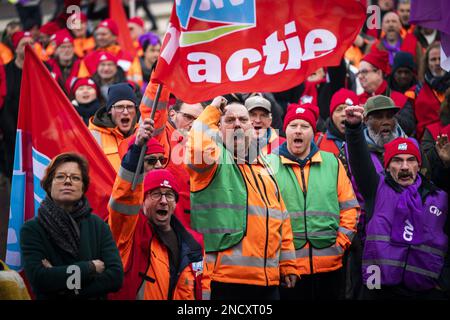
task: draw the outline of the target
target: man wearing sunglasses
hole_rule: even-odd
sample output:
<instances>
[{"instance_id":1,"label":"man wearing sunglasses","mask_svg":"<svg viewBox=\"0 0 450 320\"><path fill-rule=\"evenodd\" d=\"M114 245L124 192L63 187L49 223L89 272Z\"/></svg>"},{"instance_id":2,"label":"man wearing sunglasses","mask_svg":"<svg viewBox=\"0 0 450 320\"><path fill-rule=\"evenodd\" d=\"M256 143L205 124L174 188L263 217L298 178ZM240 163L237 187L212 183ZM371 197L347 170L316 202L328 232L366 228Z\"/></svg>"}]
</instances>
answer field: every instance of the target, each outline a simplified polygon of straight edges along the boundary
<instances>
[{"instance_id":1,"label":"man wearing sunglasses","mask_svg":"<svg viewBox=\"0 0 450 320\"><path fill-rule=\"evenodd\" d=\"M139 173L138 183L135 190L131 191L131 180L136 170L141 149L144 143L150 144L149 150L160 151L161 145L155 145L151 137L153 130L153 120L145 119L137 132L136 138L123 158L119 172L116 178L108 208L109 214L109 223L123 263L125 272L124 283L121 290L109 297L114 299L141 300L192 300L201 298L201 285L200 280L203 267L202 247L198 243L186 229L174 213L179 201L179 188L178 181L172 173L164 169L152 170L147 173ZM149 159L156 159L155 168L160 160L156 152L145 156Z\"/></svg>"},{"instance_id":2,"label":"man wearing sunglasses","mask_svg":"<svg viewBox=\"0 0 450 320\"><path fill-rule=\"evenodd\" d=\"M89 129L112 165L117 172L119 170L121 158L119 154L120 146L125 139L129 137L135 132L137 125L137 98L131 85L127 83L119 83L111 86L108 91L108 98L106 106L99 109L89 122Z\"/></svg>"}]
</instances>

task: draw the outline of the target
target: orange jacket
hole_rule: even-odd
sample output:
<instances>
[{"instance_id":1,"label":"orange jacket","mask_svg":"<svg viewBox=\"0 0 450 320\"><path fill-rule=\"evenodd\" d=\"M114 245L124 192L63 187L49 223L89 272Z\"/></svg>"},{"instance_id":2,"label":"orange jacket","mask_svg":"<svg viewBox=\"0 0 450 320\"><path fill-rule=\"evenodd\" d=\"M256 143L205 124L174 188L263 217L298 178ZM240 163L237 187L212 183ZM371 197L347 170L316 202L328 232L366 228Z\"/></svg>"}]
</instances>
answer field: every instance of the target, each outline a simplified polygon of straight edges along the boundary
<instances>
[{"instance_id":1,"label":"orange jacket","mask_svg":"<svg viewBox=\"0 0 450 320\"><path fill-rule=\"evenodd\" d=\"M6 65L8 63L13 60L14 56L13 52L11 51L9 47L4 44L0 42L0 64Z\"/></svg>"},{"instance_id":2,"label":"orange jacket","mask_svg":"<svg viewBox=\"0 0 450 320\"><path fill-rule=\"evenodd\" d=\"M98 111L89 121L88 128L103 151L115 170L118 171L120 166L121 160L120 156L119 149L128 147L126 146L124 147L120 144L128 144L128 141L121 131L116 127L103 126L93 119L100 113ZM138 128L138 124L136 124L134 131Z\"/></svg>"},{"instance_id":3,"label":"orange jacket","mask_svg":"<svg viewBox=\"0 0 450 320\"><path fill-rule=\"evenodd\" d=\"M176 213L177 217L200 244L204 244L202 235L191 228L190 209L190 200L189 173L183 165L185 151L186 139L168 120L168 106L170 91L163 87L157 106L157 110L154 119L154 129L153 137L159 141L164 148L164 156L170 160L166 168L174 174L180 186L180 200ZM140 105L141 118L145 119L150 117L153 103L156 93L158 85L151 81L146 89Z\"/></svg>"},{"instance_id":4,"label":"orange jacket","mask_svg":"<svg viewBox=\"0 0 450 320\"><path fill-rule=\"evenodd\" d=\"M241 173L246 185L247 193L247 227L246 232L240 243L223 251L206 254L202 286L204 298L208 298L210 294L210 281L265 286L280 285L280 275L297 274L294 258L295 258L292 229L290 223L290 219L278 190L278 186L266 165L258 160L253 163L235 164ZM212 106L208 106L194 123L190 132L186 148L186 158L189 162L187 166L191 177L191 192L196 192L205 188L215 179L227 179L217 175L220 166L229 164L218 164L217 160L221 158L220 149L211 135L218 131L218 125L221 115L220 111ZM192 207L202 204L191 203ZM191 214L195 214L193 209Z\"/></svg>"},{"instance_id":5,"label":"orange jacket","mask_svg":"<svg viewBox=\"0 0 450 320\"><path fill-rule=\"evenodd\" d=\"M342 260L344 251L348 249L355 234L358 219L360 211L359 206L350 181L340 160L339 160L339 167L336 186L340 210L340 215L339 228L337 233L336 244L328 248L320 249L310 248L309 242L301 249L296 250L296 264L300 275L305 274L328 272L336 270L342 267ZM299 163L293 161L281 155L281 163L292 168L298 183L301 189L307 192L311 192L318 197L326 196L325 194L321 194L321 190L309 190L308 187L309 176L311 164L318 165L322 162L322 156L317 151L303 169L304 179L306 185L303 185L300 167ZM309 259L312 255L312 261Z\"/></svg>"},{"instance_id":6,"label":"orange jacket","mask_svg":"<svg viewBox=\"0 0 450 320\"><path fill-rule=\"evenodd\" d=\"M82 58L95 49L95 41L94 37L89 37L87 38L75 38L73 43L74 45L74 51L76 55L80 58Z\"/></svg>"},{"instance_id":7,"label":"orange jacket","mask_svg":"<svg viewBox=\"0 0 450 320\"><path fill-rule=\"evenodd\" d=\"M193 300L200 297L196 292L196 287L200 286L200 278L202 266L202 250L200 246L184 228L173 215L171 224L178 236L180 251L180 270L171 275L169 266L170 262L167 249L159 239L157 233L140 209L143 199L143 173L139 177L135 191L131 190L132 178L137 166L140 148L133 145L125 157L119 170L108 206L109 214L109 224L120 254L124 268L125 276L122 290L110 297L116 299L129 299L164 300L172 299L177 300ZM170 278L177 277L174 287L170 293Z\"/></svg>"}]
</instances>

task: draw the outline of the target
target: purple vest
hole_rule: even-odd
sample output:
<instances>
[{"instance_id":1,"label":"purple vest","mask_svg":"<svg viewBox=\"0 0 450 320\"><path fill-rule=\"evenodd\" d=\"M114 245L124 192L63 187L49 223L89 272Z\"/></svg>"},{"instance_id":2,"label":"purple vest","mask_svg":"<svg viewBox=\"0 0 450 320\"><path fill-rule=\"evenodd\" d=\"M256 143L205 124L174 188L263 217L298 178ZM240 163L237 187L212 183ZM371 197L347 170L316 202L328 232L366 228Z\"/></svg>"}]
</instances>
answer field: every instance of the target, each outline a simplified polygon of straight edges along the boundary
<instances>
[{"instance_id":1,"label":"purple vest","mask_svg":"<svg viewBox=\"0 0 450 320\"><path fill-rule=\"evenodd\" d=\"M399 218L397 206L401 194L385 183L384 176L380 176L380 181L378 187L375 203L374 214L366 226L366 235L363 252L362 272L364 284L367 284L367 279L373 274L368 267L376 264L381 270L381 286L403 285L407 288L416 291L428 290L435 287L443 266L449 240L444 232L444 227L448 211L448 198L446 193L441 190L428 194L423 204L418 209L419 214L414 214L404 221L395 218L396 213ZM415 223L408 220L417 221Z\"/></svg>"}]
</instances>

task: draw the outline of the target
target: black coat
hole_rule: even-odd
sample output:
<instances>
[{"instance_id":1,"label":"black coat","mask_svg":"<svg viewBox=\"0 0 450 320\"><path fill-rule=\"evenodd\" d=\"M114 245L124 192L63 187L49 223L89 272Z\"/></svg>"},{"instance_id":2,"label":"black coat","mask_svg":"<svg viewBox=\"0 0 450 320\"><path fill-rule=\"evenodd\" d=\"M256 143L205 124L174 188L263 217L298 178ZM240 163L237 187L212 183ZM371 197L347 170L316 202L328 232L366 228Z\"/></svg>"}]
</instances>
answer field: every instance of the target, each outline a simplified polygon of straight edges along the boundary
<instances>
[{"instance_id":1,"label":"black coat","mask_svg":"<svg viewBox=\"0 0 450 320\"><path fill-rule=\"evenodd\" d=\"M36 218L28 221L22 226L20 242L25 273L32 287L37 299L105 299L107 293L117 291L121 288L123 279L123 268L120 256L108 225L93 213L80 222L80 242L79 257L75 259L51 243L47 233ZM67 283L72 274L68 273L68 266L79 266L81 273L81 288L76 295L75 290L67 289ZM101 275L92 270L89 262L98 259L105 263L105 269ZM42 263L45 258L52 264L53 268L45 268Z\"/></svg>"}]
</instances>

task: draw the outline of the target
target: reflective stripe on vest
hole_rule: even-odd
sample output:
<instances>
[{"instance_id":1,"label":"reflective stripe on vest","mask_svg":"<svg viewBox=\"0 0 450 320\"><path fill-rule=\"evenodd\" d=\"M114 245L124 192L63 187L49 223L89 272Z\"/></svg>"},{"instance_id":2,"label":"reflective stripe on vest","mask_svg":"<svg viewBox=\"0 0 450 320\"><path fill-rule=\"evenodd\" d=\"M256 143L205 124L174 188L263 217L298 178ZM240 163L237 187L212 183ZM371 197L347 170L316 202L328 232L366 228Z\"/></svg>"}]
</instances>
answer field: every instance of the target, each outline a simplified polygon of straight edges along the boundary
<instances>
[{"instance_id":1,"label":"reflective stripe on vest","mask_svg":"<svg viewBox=\"0 0 450 320\"><path fill-rule=\"evenodd\" d=\"M191 192L191 220L193 229L203 234L204 238L205 252L223 251L239 243L244 236L247 226L247 194L246 185L241 173L234 161L232 156L220 143L219 146L221 154L220 163L213 179L207 187L202 190L195 192ZM197 122L196 128L198 131L199 125L202 130L206 128ZM227 165L224 163L232 163L232 165Z\"/></svg>"},{"instance_id":2,"label":"reflective stripe on vest","mask_svg":"<svg viewBox=\"0 0 450 320\"><path fill-rule=\"evenodd\" d=\"M294 236L294 244L296 249L303 248L308 240L314 248L320 248L330 247L335 243L340 220L340 204L338 200L337 187L338 169L339 171L338 161L332 153L319 151L322 158L322 163L311 163L309 176L306 189L310 191L306 195L306 203L305 205L303 192L291 165L282 165L280 156L272 154L268 156L268 160L274 171L278 182L281 189L281 194L291 218L291 223ZM305 224L305 214L306 216L306 227Z\"/></svg>"},{"instance_id":3,"label":"reflective stripe on vest","mask_svg":"<svg viewBox=\"0 0 450 320\"><path fill-rule=\"evenodd\" d=\"M405 263L400 261L388 259L371 259L369 260L363 260L362 262L363 266L376 265L384 265L394 267L404 268L407 271L419 274L430 277L430 278L437 279L439 278L440 274L414 266L408 265L405 266Z\"/></svg>"}]
</instances>

